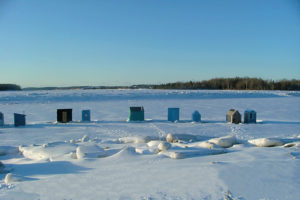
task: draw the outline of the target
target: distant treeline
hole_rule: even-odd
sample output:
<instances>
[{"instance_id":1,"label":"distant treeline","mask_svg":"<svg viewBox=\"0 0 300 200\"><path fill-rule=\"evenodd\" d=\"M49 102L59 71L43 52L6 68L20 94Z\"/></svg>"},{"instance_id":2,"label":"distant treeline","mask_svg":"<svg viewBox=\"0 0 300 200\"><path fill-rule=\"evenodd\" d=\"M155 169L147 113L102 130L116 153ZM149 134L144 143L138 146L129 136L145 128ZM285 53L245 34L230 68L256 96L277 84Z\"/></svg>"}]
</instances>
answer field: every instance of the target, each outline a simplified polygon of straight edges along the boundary
<instances>
[{"instance_id":1,"label":"distant treeline","mask_svg":"<svg viewBox=\"0 0 300 200\"><path fill-rule=\"evenodd\" d=\"M13 84L0 84L0 91L4 91L17 90L21 90L21 87L19 85Z\"/></svg>"},{"instance_id":2,"label":"distant treeline","mask_svg":"<svg viewBox=\"0 0 300 200\"><path fill-rule=\"evenodd\" d=\"M179 82L171 83L156 85L152 85L152 89L209 89L230 90L295 90L300 90L300 80L281 80L277 81L269 80L264 80L260 78L236 77L237 78L216 78L209 80L199 81Z\"/></svg>"}]
</instances>

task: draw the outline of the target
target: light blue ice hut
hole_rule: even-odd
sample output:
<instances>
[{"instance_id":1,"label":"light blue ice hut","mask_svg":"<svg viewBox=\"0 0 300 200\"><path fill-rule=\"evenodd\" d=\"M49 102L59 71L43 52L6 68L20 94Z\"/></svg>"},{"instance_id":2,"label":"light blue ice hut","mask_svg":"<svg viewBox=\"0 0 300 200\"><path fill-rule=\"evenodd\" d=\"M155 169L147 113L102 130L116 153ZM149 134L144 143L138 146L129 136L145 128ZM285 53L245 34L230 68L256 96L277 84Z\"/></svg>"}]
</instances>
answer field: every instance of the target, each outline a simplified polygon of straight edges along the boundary
<instances>
[{"instance_id":1,"label":"light blue ice hut","mask_svg":"<svg viewBox=\"0 0 300 200\"><path fill-rule=\"evenodd\" d=\"M144 121L144 108L142 107L130 107L129 114L129 121Z\"/></svg>"},{"instance_id":2,"label":"light blue ice hut","mask_svg":"<svg viewBox=\"0 0 300 200\"><path fill-rule=\"evenodd\" d=\"M25 126L26 125L25 118L26 115L22 114L14 113L14 124L16 127L19 126Z\"/></svg>"},{"instance_id":3,"label":"light blue ice hut","mask_svg":"<svg viewBox=\"0 0 300 200\"><path fill-rule=\"evenodd\" d=\"M3 113L0 112L0 126L4 126L4 117Z\"/></svg>"},{"instance_id":4,"label":"light blue ice hut","mask_svg":"<svg viewBox=\"0 0 300 200\"><path fill-rule=\"evenodd\" d=\"M90 121L91 119L90 114L90 110L82 110L82 121Z\"/></svg>"},{"instance_id":5,"label":"light blue ice hut","mask_svg":"<svg viewBox=\"0 0 300 200\"><path fill-rule=\"evenodd\" d=\"M168 121L175 122L175 121L179 121L179 108L168 108Z\"/></svg>"},{"instance_id":6,"label":"light blue ice hut","mask_svg":"<svg viewBox=\"0 0 300 200\"><path fill-rule=\"evenodd\" d=\"M201 115L197 110L193 112L192 117L192 121L197 122L201 122Z\"/></svg>"},{"instance_id":7,"label":"light blue ice hut","mask_svg":"<svg viewBox=\"0 0 300 200\"><path fill-rule=\"evenodd\" d=\"M255 111L253 110L245 110L244 115L244 123L256 123L256 117L257 115Z\"/></svg>"}]
</instances>

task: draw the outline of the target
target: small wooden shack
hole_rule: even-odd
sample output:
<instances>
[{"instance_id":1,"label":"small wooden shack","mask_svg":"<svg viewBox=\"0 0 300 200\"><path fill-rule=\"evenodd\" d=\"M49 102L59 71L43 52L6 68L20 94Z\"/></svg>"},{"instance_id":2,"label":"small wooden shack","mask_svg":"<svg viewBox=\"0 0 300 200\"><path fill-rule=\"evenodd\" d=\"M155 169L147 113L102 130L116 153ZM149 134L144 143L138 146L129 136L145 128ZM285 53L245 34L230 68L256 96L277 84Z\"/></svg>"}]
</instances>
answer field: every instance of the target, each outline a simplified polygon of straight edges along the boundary
<instances>
[{"instance_id":1,"label":"small wooden shack","mask_svg":"<svg viewBox=\"0 0 300 200\"><path fill-rule=\"evenodd\" d=\"M16 127L19 126L25 126L26 124L26 118L25 120L26 115L24 114L23 114L14 113L14 124Z\"/></svg>"},{"instance_id":2,"label":"small wooden shack","mask_svg":"<svg viewBox=\"0 0 300 200\"><path fill-rule=\"evenodd\" d=\"M70 121L72 121L72 109L57 109L57 122L66 123Z\"/></svg>"},{"instance_id":3,"label":"small wooden shack","mask_svg":"<svg viewBox=\"0 0 300 200\"><path fill-rule=\"evenodd\" d=\"M244 123L256 123L256 117L257 115L255 111L253 110L245 110L244 115Z\"/></svg>"},{"instance_id":4,"label":"small wooden shack","mask_svg":"<svg viewBox=\"0 0 300 200\"><path fill-rule=\"evenodd\" d=\"M197 122L201 122L201 115L197 110L193 112L192 117L192 121Z\"/></svg>"},{"instance_id":5,"label":"small wooden shack","mask_svg":"<svg viewBox=\"0 0 300 200\"><path fill-rule=\"evenodd\" d=\"M90 121L91 119L90 114L90 110L82 110L82 121Z\"/></svg>"},{"instance_id":6,"label":"small wooden shack","mask_svg":"<svg viewBox=\"0 0 300 200\"><path fill-rule=\"evenodd\" d=\"M168 108L168 121L175 122L175 121L179 121L179 108Z\"/></svg>"},{"instance_id":7,"label":"small wooden shack","mask_svg":"<svg viewBox=\"0 0 300 200\"><path fill-rule=\"evenodd\" d=\"M0 112L0 126L4 126L4 116L2 112Z\"/></svg>"},{"instance_id":8,"label":"small wooden shack","mask_svg":"<svg viewBox=\"0 0 300 200\"><path fill-rule=\"evenodd\" d=\"M239 110L231 109L227 112L226 117L226 121L232 123L238 124L241 123L241 114L237 111Z\"/></svg>"},{"instance_id":9,"label":"small wooden shack","mask_svg":"<svg viewBox=\"0 0 300 200\"><path fill-rule=\"evenodd\" d=\"M129 112L129 121L144 121L144 108L142 107L130 107Z\"/></svg>"}]
</instances>

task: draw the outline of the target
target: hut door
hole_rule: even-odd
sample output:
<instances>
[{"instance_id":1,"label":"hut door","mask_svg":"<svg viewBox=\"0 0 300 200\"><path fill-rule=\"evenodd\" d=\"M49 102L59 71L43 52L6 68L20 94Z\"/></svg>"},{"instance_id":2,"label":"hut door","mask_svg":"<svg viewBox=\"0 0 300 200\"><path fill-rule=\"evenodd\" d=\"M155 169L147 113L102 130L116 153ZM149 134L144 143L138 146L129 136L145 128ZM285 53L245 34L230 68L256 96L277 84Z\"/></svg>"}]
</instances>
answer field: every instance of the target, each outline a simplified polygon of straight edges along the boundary
<instances>
[{"instance_id":1,"label":"hut door","mask_svg":"<svg viewBox=\"0 0 300 200\"><path fill-rule=\"evenodd\" d=\"M67 122L67 113L68 112L64 111L62 113L62 122Z\"/></svg>"}]
</instances>

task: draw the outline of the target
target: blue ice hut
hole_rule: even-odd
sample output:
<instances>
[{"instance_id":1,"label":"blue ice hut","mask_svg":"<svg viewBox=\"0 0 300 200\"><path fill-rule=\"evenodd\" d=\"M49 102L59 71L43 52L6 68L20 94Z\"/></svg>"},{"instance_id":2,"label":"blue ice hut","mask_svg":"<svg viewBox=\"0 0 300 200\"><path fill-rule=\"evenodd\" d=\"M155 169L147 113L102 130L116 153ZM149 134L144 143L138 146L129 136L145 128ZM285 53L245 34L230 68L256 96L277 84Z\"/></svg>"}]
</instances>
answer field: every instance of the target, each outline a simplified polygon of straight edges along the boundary
<instances>
[{"instance_id":1,"label":"blue ice hut","mask_svg":"<svg viewBox=\"0 0 300 200\"><path fill-rule=\"evenodd\" d=\"M72 121L72 109L57 109L57 121L62 123L66 123L70 121Z\"/></svg>"},{"instance_id":2,"label":"blue ice hut","mask_svg":"<svg viewBox=\"0 0 300 200\"><path fill-rule=\"evenodd\" d=\"M129 114L129 121L144 121L144 108L142 107L130 107Z\"/></svg>"},{"instance_id":3,"label":"blue ice hut","mask_svg":"<svg viewBox=\"0 0 300 200\"><path fill-rule=\"evenodd\" d=\"M16 127L19 126L25 126L26 124L25 116L27 115L22 114L14 113L14 124Z\"/></svg>"},{"instance_id":4,"label":"blue ice hut","mask_svg":"<svg viewBox=\"0 0 300 200\"><path fill-rule=\"evenodd\" d=\"M90 115L90 110L82 110L82 121L90 121L91 120Z\"/></svg>"},{"instance_id":5,"label":"blue ice hut","mask_svg":"<svg viewBox=\"0 0 300 200\"><path fill-rule=\"evenodd\" d=\"M245 110L244 115L244 123L256 123L256 116L257 116L255 111L253 110Z\"/></svg>"},{"instance_id":6,"label":"blue ice hut","mask_svg":"<svg viewBox=\"0 0 300 200\"><path fill-rule=\"evenodd\" d=\"M179 121L179 108L168 108L168 121L175 122L175 121Z\"/></svg>"},{"instance_id":7,"label":"blue ice hut","mask_svg":"<svg viewBox=\"0 0 300 200\"><path fill-rule=\"evenodd\" d=\"M197 110L193 112L192 117L192 121L197 122L201 122L201 115Z\"/></svg>"},{"instance_id":8,"label":"blue ice hut","mask_svg":"<svg viewBox=\"0 0 300 200\"><path fill-rule=\"evenodd\" d=\"M4 124L4 117L3 113L0 112L0 126L3 126Z\"/></svg>"}]
</instances>

